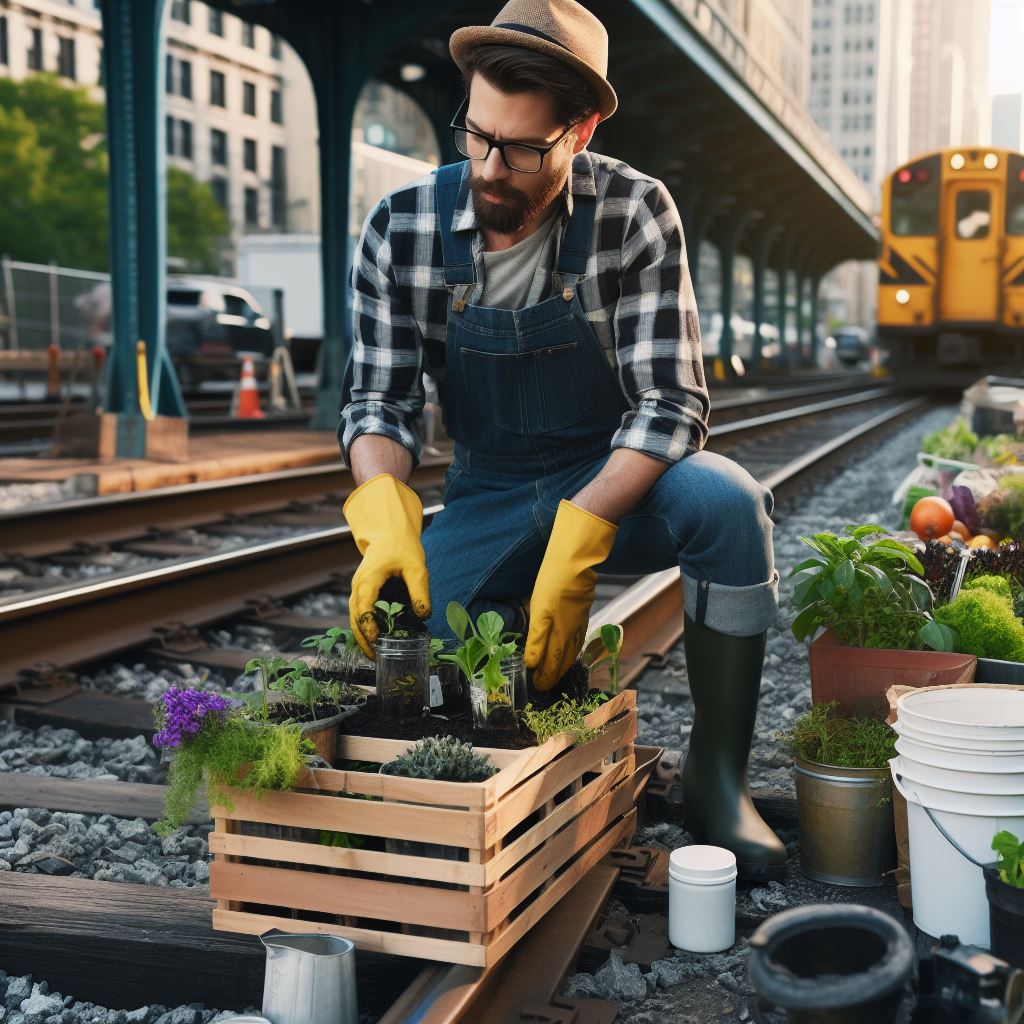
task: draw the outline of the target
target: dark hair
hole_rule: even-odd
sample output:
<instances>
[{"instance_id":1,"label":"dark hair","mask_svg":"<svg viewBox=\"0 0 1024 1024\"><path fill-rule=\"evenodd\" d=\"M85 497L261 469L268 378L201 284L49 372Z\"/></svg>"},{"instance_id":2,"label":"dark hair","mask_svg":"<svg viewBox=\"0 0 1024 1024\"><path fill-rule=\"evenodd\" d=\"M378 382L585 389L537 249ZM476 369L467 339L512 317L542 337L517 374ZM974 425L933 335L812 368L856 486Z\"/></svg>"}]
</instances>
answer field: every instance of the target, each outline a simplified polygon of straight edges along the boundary
<instances>
[{"instance_id":1,"label":"dark hair","mask_svg":"<svg viewBox=\"0 0 1024 1024\"><path fill-rule=\"evenodd\" d=\"M474 73L479 72L493 85L501 91L509 94L544 91L553 97L556 117L561 123L570 124L580 122L600 108L596 91L583 76L558 59L523 47L490 44L474 47L467 54L465 62L467 90Z\"/></svg>"}]
</instances>

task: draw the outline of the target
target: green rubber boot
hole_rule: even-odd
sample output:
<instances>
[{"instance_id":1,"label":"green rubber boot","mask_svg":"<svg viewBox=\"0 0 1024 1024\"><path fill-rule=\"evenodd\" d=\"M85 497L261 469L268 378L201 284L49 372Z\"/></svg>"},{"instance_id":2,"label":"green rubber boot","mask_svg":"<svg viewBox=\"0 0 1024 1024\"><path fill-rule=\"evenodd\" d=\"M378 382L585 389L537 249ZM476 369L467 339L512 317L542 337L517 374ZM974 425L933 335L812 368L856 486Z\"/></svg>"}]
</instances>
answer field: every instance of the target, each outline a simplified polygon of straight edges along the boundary
<instances>
[{"instance_id":1,"label":"green rubber boot","mask_svg":"<svg viewBox=\"0 0 1024 1024\"><path fill-rule=\"evenodd\" d=\"M689 683L695 710L689 748L682 774L682 786L687 825L697 839L735 852L740 880L759 882L784 879L787 856L785 846L759 815L752 802L745 777L755 721L765 647L766 633L748 637L737 637L717 632L686 617L683 637Z\"/></svg>"}]
</instances>

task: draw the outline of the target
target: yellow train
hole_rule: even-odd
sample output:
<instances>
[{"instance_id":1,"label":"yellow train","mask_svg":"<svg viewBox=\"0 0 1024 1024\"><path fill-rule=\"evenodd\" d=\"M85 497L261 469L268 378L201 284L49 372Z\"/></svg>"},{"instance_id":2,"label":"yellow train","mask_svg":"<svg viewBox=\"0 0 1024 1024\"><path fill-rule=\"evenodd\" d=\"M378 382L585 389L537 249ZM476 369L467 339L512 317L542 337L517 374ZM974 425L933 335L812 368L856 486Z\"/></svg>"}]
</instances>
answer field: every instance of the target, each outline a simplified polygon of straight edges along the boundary
<instances>
[{"instance_id":1,"label":"yellow train","mask_svg":"<svg viewBox=\"0 0 1024 1024\"><path fill-rule=\"evenodd\" d=\"M968 382L987 372L1024 374L1024 154L988 147L947 149L919 157L894 171L883 183L878 304L878 339L896 379L912 385Z\"/></svg>"}]
</instances>

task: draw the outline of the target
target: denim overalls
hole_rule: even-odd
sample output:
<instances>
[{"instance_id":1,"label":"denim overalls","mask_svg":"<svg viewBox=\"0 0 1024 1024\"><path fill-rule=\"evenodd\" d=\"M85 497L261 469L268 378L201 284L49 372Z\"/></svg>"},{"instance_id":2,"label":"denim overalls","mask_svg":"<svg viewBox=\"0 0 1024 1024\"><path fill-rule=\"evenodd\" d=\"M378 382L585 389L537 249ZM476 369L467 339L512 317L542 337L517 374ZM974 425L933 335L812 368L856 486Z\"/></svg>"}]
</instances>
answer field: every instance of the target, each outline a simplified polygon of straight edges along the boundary
<instances>
[{"instance_id":1,"label":"denim overalls","mask_svg":"<svg viewBox=\"0 0 1024 1024\"><path fill-rule=\"evenodd\" d=\"M574 194L572 212L561 236L552 297L520 310L481 307L469 301L483 287L476 277L472 230L452 231L454 212L469 200L465 163L439 168L435 191L448 300L444 403L446 430L455 443L454 459L445 477L444 509L422 534L430 578L432 613L428 626L433 635L449 635L444 612L450 599L473 606L474 615L488 608L500 611L510 625L519 602L531 594L560 499L570 498L595 477L610 456L610 442L629 406L616 374L582 308L576 286L587 268L594 226L596 197ZM687 610L698 621L740 636L758 632L774 621L776 601L771 549L770 494L732 461L701 451L670 467L619 528L614 549L601 572L635 575L679 565L682 569Z\"/></svg>"}]
</instances>

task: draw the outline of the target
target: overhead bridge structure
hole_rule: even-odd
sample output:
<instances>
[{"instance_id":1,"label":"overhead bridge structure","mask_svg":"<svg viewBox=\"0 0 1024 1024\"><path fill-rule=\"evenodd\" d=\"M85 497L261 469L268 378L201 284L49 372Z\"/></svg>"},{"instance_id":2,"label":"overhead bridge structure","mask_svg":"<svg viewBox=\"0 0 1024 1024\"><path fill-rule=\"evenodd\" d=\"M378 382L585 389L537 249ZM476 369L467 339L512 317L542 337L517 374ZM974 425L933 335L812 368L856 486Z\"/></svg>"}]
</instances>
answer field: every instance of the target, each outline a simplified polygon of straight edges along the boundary
<instances>
[{"instance_id":1,"label":"overhead bridge structure","mask_svg":"<svg viewBox=\"0 0 1024 1024\"><path fill-rule=\"evenodd\" d=\"M820 134L796 97L750 45L749 26L735 24L726 13L776 6L767 0L583 0L610 30L610 78L620 97L619 111L597 133L592 148L621 158L666 182L680 210L692 269L703 242L716 244L720 255L722 332L719 351L728 365L732 345L733 271L737 255L749 256L753 268L754 365L763 327L771 318L783 340L795 327L799 352L813 356L819 281L838 262L875 257L878 237L865 188ZM325 336L320 363L316 425L336 425L344 363L351 340L347 311L347 238L359 226L348 223L352 127L357 99L369 79L386 82L417 100L433 124L445 160L456 160L447 127L463 96L463 85L448 53L448 37L459 26L489 21L501 5L462 0L207 0L211 5L268 28L288 42L307 65L317 101L320 153ZM101 0L111 159L111 249L115 332L109 410L130 416L134 407L135 339L144 338L150 351L151 387L159 414L183 415L180 395L163 346L163 99L162 0ZM411 83L401 71L412 64L426 72ZM770 279L778 301L765 301Z\"/></svg>"}]
</instances>

